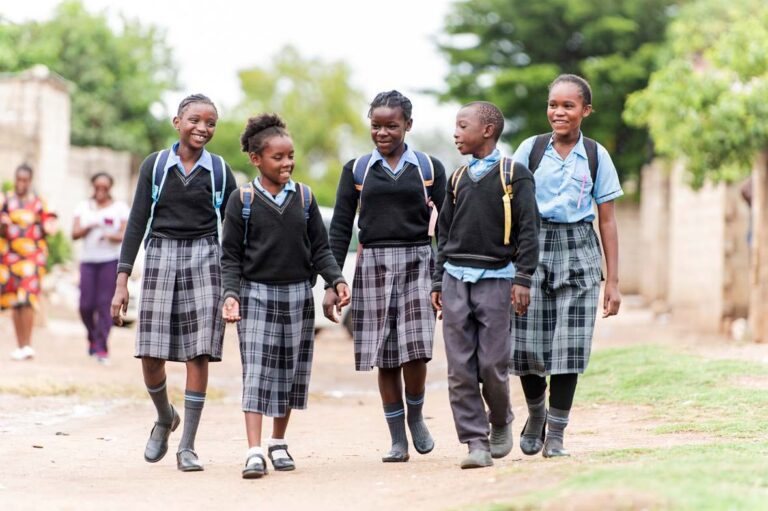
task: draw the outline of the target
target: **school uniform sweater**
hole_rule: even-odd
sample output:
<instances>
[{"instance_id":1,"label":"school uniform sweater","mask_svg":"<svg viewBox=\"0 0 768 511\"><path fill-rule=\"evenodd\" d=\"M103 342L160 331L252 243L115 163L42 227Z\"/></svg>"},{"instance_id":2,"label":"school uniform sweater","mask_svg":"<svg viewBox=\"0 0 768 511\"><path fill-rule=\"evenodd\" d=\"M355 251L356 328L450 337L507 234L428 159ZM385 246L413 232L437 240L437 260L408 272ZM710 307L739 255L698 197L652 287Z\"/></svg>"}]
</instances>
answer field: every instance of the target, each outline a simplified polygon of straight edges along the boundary
<instances>
[{"instance_id":1,"label":"school uniform sweater","mask_svg":"<svg viewBox=\"0 0 768 511\"><path fill-rule=\"evenodd\" d=\"M426 204L422 179L418 167L409 162L395 175L379 162L371 165L360 193L355 187L353 169L354 160L350 160L343 168L338 187L335 207L329 233L331 249L339 267L343 267L350 241L359 199L360 207L358 224L359 228L358 237L360 243L367 247L408 246L430 244L431 240L428 233L431 210ZM440 161L430 156L434 167L431 200L440 211L445 197L445 170Z\"/></svg>"},{"instance_id":2,"label":"school uniform sweater","mask_svg":"<svg viewBox=\"0 0 768 511\"><path fill-rule=\"evenodd\" d=\"M311 280L316 273L335 285L345 280L329 248L327 234L321 215L314 197L311 202L308 221L304 217L304 210L300 194L295 191L290 191L281 207L258 191L254 193L248 225L247 245L242 244L245 224L242 214L243 205L238 189L230 196L225 214L223 237L222 275L224 296L239 298L241 279L268 284L286 284Z\"/></svg>"},{"instance_id":3,"label":"school uniform sweater","mask_svg":"<svg viewBox=\"0 0 768 511\"><path fill-rule=\"evenodd\" d=\"M175 239L196 239L217 235L218 228L216 212L212 200L212 186L210 170L198 166L188 176L177 167L170 168L156 205L151 230L151 236ZM152 153L143 162L140 167L137 185L121 249L120 257L117 271L130 274L137 254L144 237L152 205L152 172L157 153ZM221 206L222 217L229 196L237 187L236 181L229 166L225 167L226 177L224 200Z\"/></svg>"},{"instance_id":4,"label":"school uniform sweater","mask_svg":"<svg viewBox=\"0 0 768 511\"><path fill-rule=\"evenodd\" d=\"M503 190L499 173L500 166L498 162L490 171L475 182L466 171L459 178L454 200L454 190L449 180L445 203L439 218L438 252L432 287L432 291L441 291L445 261L458 266L491 269L502 268L512 262L515 267L514 284L531 287L531 278L538 264L538 249L539 216L535 198L535 188L533 176L525 166L518 163L514 164L512 183L512 226L509 245L504 245L504 223Z\"/></svg>"}]
</instances>

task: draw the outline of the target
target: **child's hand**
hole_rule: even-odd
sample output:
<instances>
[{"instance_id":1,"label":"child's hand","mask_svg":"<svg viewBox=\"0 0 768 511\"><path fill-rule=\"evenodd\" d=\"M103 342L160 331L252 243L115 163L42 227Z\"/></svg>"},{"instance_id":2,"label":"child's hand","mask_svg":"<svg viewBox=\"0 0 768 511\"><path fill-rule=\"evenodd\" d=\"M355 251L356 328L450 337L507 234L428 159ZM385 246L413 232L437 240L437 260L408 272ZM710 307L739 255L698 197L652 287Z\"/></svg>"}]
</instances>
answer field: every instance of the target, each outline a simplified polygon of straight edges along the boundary
<instances>
[{"instance_id":1,"label":"child's hand","mask_svg":"<svg viewBox=\"0 0 768 511\"><path fill-rule=\"evenodd\" d=\"M337 312L341 315L341 309L349 304L351 300L351 293L349 288L346 283L339 283L336 287L336 291L341 301L337 305Z\"/></svg>"},{"instance_id":2,"label":"child's hand","mask_svg":"<svg viewBox=\"0 0 768 511\"><path fill-rule=\"evenodd\" d=\"M530 301L530 289L524 286L518 285L513 285L511 289L511 301L514 312L518 315L522 315L526 314Z\"/></svg>"},{"instance_id":3,"label":"child's hand","mask_svg":"<svg viewBox=\"0 0 768 511\"><path fill-rule=\"evenodd\" d=\"M605 318L618 314L622 298L617 284L606 283L604 291L604 300L602 317Z\"/></svg>"},{"instance_id":4,"label":"child's hand","mask_svg":"<svg viewBox=\"0 0 768 511\"><path fill-rule=\"evenodd\" d=\"M431 294L431 299L432 305L434 309L437 313L436 318L438 319L442 319L442 295L441 291L433 291Z\"/></svg>"},{"instance_id":5,"label":"child's hand","mask_svg":"<svg viewBox=\"0 0 768 511\"><path fill-rule=\"evenodd\" d=\"M126 314L129 299L129 295L126 284L118 283L111 303L111 314L114 324L121 327L123 324L123 320L122 316Z\"/></svg>"},{"instance_id":6,"label":"child's hand","mask_svg":"<svg viewBox=\"0 0 768 511\"><path fill-rule=\"evenodd\" d=\"M230 323L239 321L241 318L239 310L239 303L236 299L232 297L227 297L222 309L222 314L225 321Z\"/></svg>"},{"instance_id":7,"label":"child's hand","mask_svg":"<svg viewBox=\"0 0 768 511\"><path fill-rule=\"evenodd\" d=\"M339 319L336 315L335 310L338 308L340 312L340 308L341 299L333 287L326 288L325 296L323 300L323 311L326 318L335 323L339 323Z\"/></svg>"}]
</instances>

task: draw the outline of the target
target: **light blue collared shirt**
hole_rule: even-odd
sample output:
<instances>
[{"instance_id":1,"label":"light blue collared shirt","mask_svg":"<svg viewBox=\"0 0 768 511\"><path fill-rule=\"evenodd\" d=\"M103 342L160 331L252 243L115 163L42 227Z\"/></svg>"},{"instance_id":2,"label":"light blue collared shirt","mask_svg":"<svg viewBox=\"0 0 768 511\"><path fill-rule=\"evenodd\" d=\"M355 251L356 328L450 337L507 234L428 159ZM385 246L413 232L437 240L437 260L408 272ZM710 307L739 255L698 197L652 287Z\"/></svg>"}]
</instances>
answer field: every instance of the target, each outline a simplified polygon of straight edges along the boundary
<instances>
[{"instance_id":1,"label":"light blue collared shirt","mask_svg":"<svg viewBox=\"0 0 768 511\"><path fill-rule=\"evenodd\" d=\"M379 152L376 148L373 149L371 159L369 163L369 167L374 165L377 161L381 161L382 165L393 174L396 175L402 170L406 163L410 163L418 167L418 159L414 151L405 144L405 150L394 170L389 165L387 161Z\"/></svg>"},{"instance_id":2,"label":"light blue collared shirt","mask_svg":"<svg viewBox=\"0 0 768 511\"><path fill-rule=\"evenodd\" d=\"M567 157L563 159L554 148L551 139L546 149L539 167L534 174L536 189L536 199L541 218L558 223L574 223L582 221L591 222L595 217L593 202L600 204L613 200L623 195L616 169L607 150L601 144L597 144L598 164L595 183L592 182L586 151L583 142L583 135L580 134L579 140ZM524 140L515 152L513 158L517 162L527 165L536 136Z\"/></svg>"},{"instance_id":3,"label":"light blue collared shirt","mask_svg":"<svg viewBox=\"0 0 768 511\"><path fill-rule=\"evenodd\" d=\"M259 177L253 179L253 185L258 190L266 197L279 206L283 205L287 197L289 192L296 192L295 182L290 179L279 193L275 197L268 191L262 185Z\"/></svg>"},{"instance_id":4,"label":"light blue collared shirt","mask_svg":"<svg viewBox=\"0 0 768 511\"><path fill-rule=\"evenodd\" d=\"M164 172L170 169L174 166L178 166L179 169L183 174L188 175L187 174L180 158L177 153L180 142L177 141L172 147L165 165ZM212 158L210 153L204 148L198 160L192 168L193 171L196 167L201 167L209 171L213 170Z\"/></svg>"},{"instance_id":5,"label":"light blue collared shirt","mask_svg":"<svg viewBox=\"0 0 768 511\"><path fill-rule=\"evenodd\" d=\"M463 282L475 283L482 279L489 279L494 278L512 280L514 279L516 270L512 262L503 268L497 269L488 269L465 266L460 266L454 265L449 262L444 262L444 269L449 275ZM491 154L482 159L472 158L468 165L468 172L472 180L478 181L490 171L500 160L502 156L497 147Z\"/></svg>"},{"instance_id":6,"label":"light blue collared shirt","mask_svg":"<svg viewBox=\"0 0 768 511\"><path fill-rule=\"evenodd\" d=\"M501 154L498 148L495 148L492 153L484 158L480 159L472 157L468 165L468 171L472 179L476 181L480 180L485 175L501 160Z\"/></svg>"}]
</instances>

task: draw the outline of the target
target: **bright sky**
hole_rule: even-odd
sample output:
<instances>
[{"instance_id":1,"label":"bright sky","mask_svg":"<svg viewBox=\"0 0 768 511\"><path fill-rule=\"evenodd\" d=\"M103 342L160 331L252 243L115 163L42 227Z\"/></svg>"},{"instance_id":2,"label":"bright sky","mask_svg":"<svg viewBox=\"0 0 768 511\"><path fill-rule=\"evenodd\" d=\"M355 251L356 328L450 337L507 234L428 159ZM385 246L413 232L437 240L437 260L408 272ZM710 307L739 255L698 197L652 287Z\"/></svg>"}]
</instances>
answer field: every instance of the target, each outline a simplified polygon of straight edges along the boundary
<instances>
[{"instance_id":1,"label":"bright sky","mask_svg":"<svg viewBox=\"0 0 768 511\"><path fill-rule=\"evenodd\" d=\"M171 110L186 93L203 92L225 107L234 104L239 100L239 85L236 74L239 69L267 65L275 53L286 44L293 44L305 57L318 57L326 61L345 60L352 69L352 83L370 99L380 90L399 89L414 102L414 133L421 127L452 132L457 106L439 106L431 96L418 92L424 89L442 89L448 66L436 49L435 40L449 10L451 0L389 0L385 3L366 0L277 0L273 1L193 0L134 0L123 2L112 0L83 0L90 12L106 10L110 16L124 15L166 28L168 40L180 69L182 92L167 96L166 101ZM13 21L48 18L59 0L0 0L0 12Z\"/></svg>"}]
</instances>

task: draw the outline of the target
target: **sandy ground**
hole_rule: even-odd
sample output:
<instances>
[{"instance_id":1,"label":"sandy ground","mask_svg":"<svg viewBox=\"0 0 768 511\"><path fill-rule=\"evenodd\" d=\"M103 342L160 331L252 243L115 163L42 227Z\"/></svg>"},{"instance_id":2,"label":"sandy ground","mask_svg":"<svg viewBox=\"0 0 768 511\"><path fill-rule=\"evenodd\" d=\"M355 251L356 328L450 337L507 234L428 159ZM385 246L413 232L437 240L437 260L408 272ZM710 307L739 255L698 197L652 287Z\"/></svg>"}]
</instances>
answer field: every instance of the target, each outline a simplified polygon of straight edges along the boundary
<instances>
[{"instance_id":1,"label":"sandy ground","mask_svg":"<svg viewBox=\"0 0 768 511\"><path fill-rule=\"evenodd\" d=\"M223 362L211 366L209 393L196 445L206 471L188 474L176 471L174 453L182 429L172 434L169 454L158 464L147 464L142 458L144 445L155 414L142 386L139 362L132 358L134 329L113 329L111 366L101 366L87 356L84 331L75 317L52 319L34 335L37 358L30 362L11 362L5 354L14 346L9 316L1 316L0 327L3 341L0 362L0 493L0 509L249 509L454 509L485 503L514 501L515 495L546 488L559 480L566 464L583 464L584 453L623 447L654 447L707 441L706 437L685 434L661 435L651 433L656 424L648 411L640 407L588 406L575 406L566 442L574 457L563 461L523 456L516 443L526 415L519 384L513 379L515 450L488 470L461 471L457 464L466 451L456 438L447 397L446 366L441 337L436 340L435 359L430 363L425 414L436 443L435 451L423 457L414 452L408 464L382 464L380 458L388 448L388 434L377 392L375 373L355 373L351 342L342 330L324 330L317 335L309 409L294 413L287 437L298 468L294 473L271 473L263 480L245 481L239 477L247 446L240 406L240 364L235 328L227 329ZM655 320L649 311L633 305L631 298L620 317L598 322L595 349L647 341L650 333L657 342L674 341L685 349L705 352L708 356L768 360L768 345L733 344L712 336L700 336ZM183 411L184 366L170 363L168 380L177 408Z\"/></svg>"}]
</instances>

